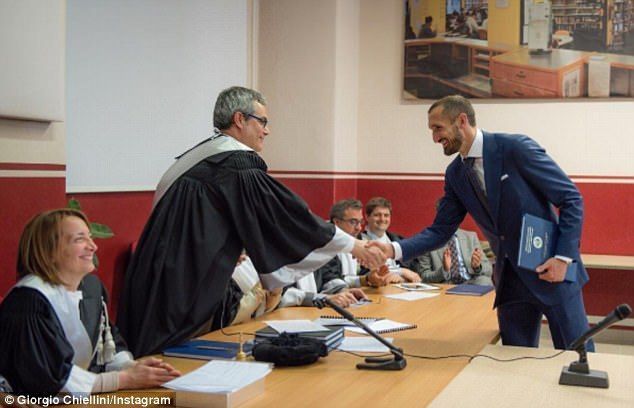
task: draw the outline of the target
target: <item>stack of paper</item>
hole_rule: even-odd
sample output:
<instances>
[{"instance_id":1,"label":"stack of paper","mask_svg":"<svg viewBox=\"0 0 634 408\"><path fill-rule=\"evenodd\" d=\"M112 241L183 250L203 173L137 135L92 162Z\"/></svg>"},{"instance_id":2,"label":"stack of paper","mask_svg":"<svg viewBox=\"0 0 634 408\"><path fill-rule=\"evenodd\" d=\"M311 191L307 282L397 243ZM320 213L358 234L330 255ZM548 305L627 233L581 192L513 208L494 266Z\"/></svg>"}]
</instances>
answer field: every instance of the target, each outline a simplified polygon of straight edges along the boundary
<instances>
[{"instance_id":1,"label":"stack of paper","mask_svg":"<svg viewBox=\"0 0 634 408\"><path fill-rule=\"evenodd\" d=\"M193 371L166 383L162 386L176 391L175 402L177 406L197 408L202 407L235 407L249 399L260 394L264 391L264 377L271 372L271 365L266 363L252 362L242 362L214 360Z\"/></svg>"},{"instance_id":2,"label":"stack of paper","mask_svg":"<svg viewBox=\"0 0 634 408\"><path fill-rule=\"evenodd\" d=\"M388 347L381 343L373 337L346 337L341 345L336 349L343 351L355 352L372 353L387 353L390 351ZM393 338L385 338L385 340L392 344Z\"/></svg>"}]
</instances>

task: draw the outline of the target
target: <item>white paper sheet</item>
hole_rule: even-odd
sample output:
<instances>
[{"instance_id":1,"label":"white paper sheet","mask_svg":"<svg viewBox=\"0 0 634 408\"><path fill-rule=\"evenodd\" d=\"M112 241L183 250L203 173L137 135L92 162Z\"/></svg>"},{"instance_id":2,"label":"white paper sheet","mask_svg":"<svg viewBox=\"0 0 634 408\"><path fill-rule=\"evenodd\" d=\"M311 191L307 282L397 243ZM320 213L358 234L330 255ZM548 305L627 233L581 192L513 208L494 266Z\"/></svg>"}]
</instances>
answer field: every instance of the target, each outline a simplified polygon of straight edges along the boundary
<instances>
[{"instance_id":1,"label":"white paper sheet","mask_svg":"<svg viewBox=\"0 0 634 408\"><path fill-rule=\"evenodd\" d=\"M325 331L329 330L325 327L312 321L305 319L299 319L297 320L278 320L266 321L266 324L271 327L279 333L285 332L290 333L312 332L319 331Z\"/></svg>"},{"instance_id":2,"label":"white paper sheet","mask_svg":"<svg viewBox=\"0 0 634 408\"><path fill-rule=\"evenodd\" d=\"M392 331L398 331L399 329L403 329L411 327L411 325L406 323L402 323L388 319L383 319L367 325L369 327L375 332ZM343 329L353 332L363 334L367 334L364 330L358 327L347 327L347 326Z\"/></svg>"},{"instance_id":3,"label":"white paper sheet","mask_svg":"<svg viewBox=\"0 0 634 408\"><path fill-rule=\"evenodd\" d=\"M345 337L341 345L337 349L342 351L359 352L365 352L369 353L373 352L382 353L386 353L390 350L384 345L374 338L370 337ZM389 343L393 343L393 338L385 338Z\"/></svg>"},{"instance_id":4,"label":"white paper sheet","mask_svg":"<svg viewBox=\"0 0 634 408\"><path fill-rule=\"evenodd\" d=\"M272 369L271 365L267 363L214 360L193 371L164 384L163 387L179 391L186 391L212 393L227 393L236 391L264 377L270 373Z\"/></svg>"},{"instance_id":5,"label":"white paper sheet","mask_svg":"<svg viewBox=\"0 0 634 408\"><path fill-rule=\"evenodd\" d=\"M384 295L385 297L393 299L401 300L412 301L429 298L434 297L439 295L439 293L431 293L415 292L406 292L398 294Z\"/></svg>"},{"instance_id":6,"label":"white paper sheet","mask_svg":"<svg viewBox=\"0 0 634 408\"><path fill-rule=\"evenodd\" d=\"M403 283L395 285L398 288L410 291L429 291L440 290L440 287L420 282L415 283L411 282L412 283Z\"/></svg>"}]
</instances>

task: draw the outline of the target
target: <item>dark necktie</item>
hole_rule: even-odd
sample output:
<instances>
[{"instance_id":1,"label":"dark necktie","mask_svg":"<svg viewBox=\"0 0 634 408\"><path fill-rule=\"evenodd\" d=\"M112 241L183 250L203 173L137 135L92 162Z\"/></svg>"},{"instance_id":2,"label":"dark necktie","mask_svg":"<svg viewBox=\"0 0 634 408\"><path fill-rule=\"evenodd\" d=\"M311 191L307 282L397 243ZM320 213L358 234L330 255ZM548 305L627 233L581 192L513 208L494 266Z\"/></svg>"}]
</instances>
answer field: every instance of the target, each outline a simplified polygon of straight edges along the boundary
<instances>
[{"instance_id":1,"label":"dark necktie","mask_svg":"<svg viewBox=\"0 0 634 408\"><path fill-rule=\"evenodd\" d=\"M487 198L482 185L478 177L474 168L474 164L475 158L469 157L464 159L465 171L468 179L474 190L477 197L484 208L490 217L490 211Z\"/></svg>"},{"instance_id":2,"label":"dark necktie","mask_svg":"<svg viewBox=\"0 0 634 408\"><path fill-rule=\"evenodd\" d=\"M458 249L456 245L456 240L455 236L451 236L453 237L448 241L447 246L450 252L451 259L450 274L450 282L457 284L464 282L464 278L462 276L460 272L460 266L458 253Z\"/></svg>"}]
</instances>

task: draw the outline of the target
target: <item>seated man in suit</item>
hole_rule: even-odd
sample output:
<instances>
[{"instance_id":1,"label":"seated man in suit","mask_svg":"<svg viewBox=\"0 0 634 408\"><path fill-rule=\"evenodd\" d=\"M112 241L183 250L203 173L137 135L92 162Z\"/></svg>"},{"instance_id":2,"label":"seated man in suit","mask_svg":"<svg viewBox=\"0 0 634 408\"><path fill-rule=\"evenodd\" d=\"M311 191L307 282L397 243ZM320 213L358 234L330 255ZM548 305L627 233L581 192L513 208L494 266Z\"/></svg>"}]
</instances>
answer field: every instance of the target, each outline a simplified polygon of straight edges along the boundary
<instances>
[{"instance_id":1,"label":"seated man in suit","mask_svg":"<svg viewBox=\"0 0 634 408\"><path fill-rule=\"evenodd\" d=\"M315 272L315 276L334 277L339 280L332 283L342 284L343 283L351 288L357 288L363 286L372 286L376 287L398 282L402 281L399 276L389 274L387 268L383 268L370 271L360 266L356 259L349 254L345 253L339 253L330 261ZM362 214L362 204L359 200L353 199L345 199L337 202L331 207L329 218L331 222L348 234L354 237L359 237L364 224L364 220Z\"/></svg>"},{"instance_id":2,"label":"seated man in suit","mask_svg":"<svg viewBox=\"0 0 634 408\"><path fill-rule=\"evenodd\" d=\"M492 285L492 265L484 254L475 232L458 229L453 237L445 246L430 252L423 254L420 258L423 270L422 275L422 281L429 283L468 283L480 285ZM452 255L452 246L457 251Z\"/></svg>"},{"instance_id":3,"label":"seated man in suit","mask_svg":"<svg viewBox=\"0 0 634 408\"><path fill-rule=\"evenodd\" d=\"M378 242L390 243L394 240L404 239L401 235L388 231L391 222L392 206L390 201L382 197L374 197L367 202L365 206L365 213L367 221L366 229L362 235L363 239L380 241ZM390 259L386 260L386 265L390 274L385 278L391 282L421 282L422 265L419 258L415 258L408 262L401 262Z\"/></svg>"},{"instance_id":4,"label":"seated man in suit","mask_svg":"<svg viewBox=\"0 0 634 408\"><path fill-rule=\"evenodd\" d=\"M445 246L424 254L420 258L422 266L422 278L425 283L468 283L482 285L492 285L492 265L484 254L477 235L475 232L459 229ZM438 201L435 208L438 209L440 201Z\"/></svg>"}]
</instances>

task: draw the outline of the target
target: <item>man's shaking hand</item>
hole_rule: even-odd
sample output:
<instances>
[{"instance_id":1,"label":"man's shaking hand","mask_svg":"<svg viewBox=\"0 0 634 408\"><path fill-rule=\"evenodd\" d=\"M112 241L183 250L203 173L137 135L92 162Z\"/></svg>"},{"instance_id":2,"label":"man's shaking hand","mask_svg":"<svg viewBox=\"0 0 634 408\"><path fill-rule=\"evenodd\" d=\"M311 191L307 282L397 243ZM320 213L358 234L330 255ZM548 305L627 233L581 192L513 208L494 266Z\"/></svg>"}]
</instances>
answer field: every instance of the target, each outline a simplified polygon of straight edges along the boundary
<instances>
[{"instance_id":1,"label":"man's shaking hand","mask_svg":"<svg viewBox=\"0 0 634 408\"><path fill-rule=\"evenodd\" d=\"M390 258L395 258L394 249L392 245L392 244L375 241L368 241L366 244L367 247L372 248L376 248L380 249L385 256L385 257Z\"/></svg>"},{"instance_id":2,"label":"man's shaking hand","mask_svg":"<svg viewBox=\"0 0 634 408\"><path fill-rule=\"evenodd\" d=\"M375 247L368 244L364 241L360 240L356 240L354 247L351 253L360 263L360 264L369 269L377 269L381 266L385 264L386 258L384 253L381 248Z\"/></svg>"}]
</instances>

